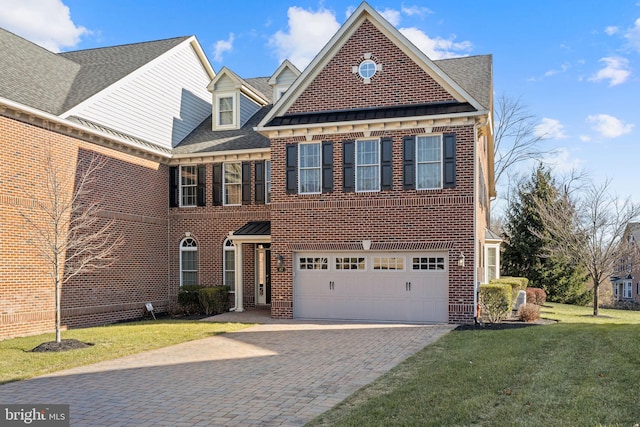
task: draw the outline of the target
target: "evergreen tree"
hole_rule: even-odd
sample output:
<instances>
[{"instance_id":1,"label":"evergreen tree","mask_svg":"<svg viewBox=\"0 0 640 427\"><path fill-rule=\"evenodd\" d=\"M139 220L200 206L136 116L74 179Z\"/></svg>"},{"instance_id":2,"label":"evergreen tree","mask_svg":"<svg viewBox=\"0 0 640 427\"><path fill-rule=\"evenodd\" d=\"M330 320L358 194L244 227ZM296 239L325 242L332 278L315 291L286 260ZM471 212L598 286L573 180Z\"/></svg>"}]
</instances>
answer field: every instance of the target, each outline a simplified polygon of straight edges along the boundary
<instances>
[{"instance_id":1,"label":"evergreen tree","mask_svg":"<svg viewBox=\"0 0 640 427\"><path fill-rule=\"evenodd\" d=\"M516 194L511 202L508 210L504 229L505 239L501 262L503 275L525 277L529 279L529 286L545 289L549 301L566 302L575 302L584 291L585 277L582 267L558 255L549 256L546 249L548 244L553 237L546 229L537 207L536 199L548 204L557 204L560 199L559 191L549 171L541 163L534 171L529 180L518 185Z\"/></svg>"}]
</instances>

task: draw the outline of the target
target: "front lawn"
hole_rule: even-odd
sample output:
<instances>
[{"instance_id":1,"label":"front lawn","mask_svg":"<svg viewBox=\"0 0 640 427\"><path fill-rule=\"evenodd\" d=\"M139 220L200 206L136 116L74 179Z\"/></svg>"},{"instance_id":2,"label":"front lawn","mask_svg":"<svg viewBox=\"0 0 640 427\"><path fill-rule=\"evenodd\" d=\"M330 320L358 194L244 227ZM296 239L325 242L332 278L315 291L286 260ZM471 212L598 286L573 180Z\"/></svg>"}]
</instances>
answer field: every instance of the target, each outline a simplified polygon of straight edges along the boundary
<instances>
[{"instance_id":1,"label":"front lawn","mask_svg":"<svg viewBox=\"0 0 640 427\"><path fill-rule=\"evenodd\" d=\"M55 334L46 334L0 341L0 384L28 378L69 368L93 363L202 338L242 329L251 325L235 323L219 323L179 320L152 320L117 324L99 327L69 330L62 333L62 339L76 339L83 342L92 343L90 347L62 352L49 352L39 353L30 351L41 343L55 340Z\"/></svg>"},{"instance_id":2,"label":"front lawn","mask_svg":"<svg viewBox=\"0 0 640 427\"><path fill-rule=\"evenodd\" d=\"M308 426L388 426L392 425L417 426L479 425L484 426L517 425L521 426L608 425L632 426L640 421L640 406L637 402L640 387L640 312L612 310L601 310L602 317L593 318L591 308L548 303L542 311L542 317L562 320L558 324L501 330L473 330L455 331L419 352L378 380L360 390L333 409L313 420Z\"/></svg>"}]
</instances>

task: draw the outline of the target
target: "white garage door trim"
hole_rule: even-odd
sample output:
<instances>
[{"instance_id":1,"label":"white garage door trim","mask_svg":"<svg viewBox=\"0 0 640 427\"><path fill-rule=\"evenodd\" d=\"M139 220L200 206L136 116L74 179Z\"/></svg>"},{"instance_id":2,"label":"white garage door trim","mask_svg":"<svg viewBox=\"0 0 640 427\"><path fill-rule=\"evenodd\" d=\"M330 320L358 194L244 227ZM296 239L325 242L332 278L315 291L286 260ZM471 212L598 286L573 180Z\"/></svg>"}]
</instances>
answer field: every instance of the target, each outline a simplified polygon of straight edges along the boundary
<instances>
[{"instance_id":1,"label":"white garage door trim","mask_svg":"<svg viewBox=\"0 0 640 427\"><path fill-rule=\"evenodd\" d=\"M386 252L350 251L346 252L300 252L295 254L293 297L294 301L293 309L295 318L423 322L448 322L448 257L446 252Z\"/></svg>"}]
</instances>

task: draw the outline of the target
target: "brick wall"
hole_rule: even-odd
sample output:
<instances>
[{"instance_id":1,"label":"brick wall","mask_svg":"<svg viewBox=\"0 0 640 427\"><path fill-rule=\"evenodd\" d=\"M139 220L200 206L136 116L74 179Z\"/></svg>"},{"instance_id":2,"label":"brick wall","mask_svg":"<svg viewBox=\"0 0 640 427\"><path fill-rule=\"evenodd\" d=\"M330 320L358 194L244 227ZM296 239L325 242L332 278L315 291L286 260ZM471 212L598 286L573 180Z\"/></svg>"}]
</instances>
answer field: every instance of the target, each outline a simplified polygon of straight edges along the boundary
<instances>
[{"instance_id":1,"label":"brick wall","mask_svg":"<svg viewBox=\"0 0 640 427\"><path fill-rule=\"evenodd\" d=\"M370 22L366 21L346 42L288 110L287 113L294 113L393 106L456 100L409 57L396 46ZM365 53L371 53L375 62L382 65L382 71L378 71L373 77L370 84L364 84L362 78L352 72L352 67L357 66L363 61Z\"/></svg>"},{"instance_id":2,"label":"brick wall","mask_svg":"<svg viewBox=\"0 0 640 427\"><path fill-rule=\"evenodd\" d=\"M170 287L172 295L177 295L180 284L179 244L188 232L196 240L198 247L198 268L200 285L207 286L223 285L223 245L230 232L234 231L251 221L268 221L270 217L270 205L260 204L255 204L255 168L253 162L251 169L251 204L238 206L212 206L213 170L213 164L209 163L206 167L206 206L198 207L178 207L170 209L169 218L170 223L169 232L169 257ZM254 294L255 272L255 247L251 244L245 244L243 248L244 264L243 276L244 290L244 304L251 306L255 303ZM168 188L168 181L163 185Z\"/></svg>"},{"instance_id":3,"label":"brick wall","mask_svg":"<svg viewBox=\"0 0 640 427\"><path fill-rule=\"evenodd\" d=\"M374 243L409 247L420 243L426 246L445 248L449 251L449 321L454 322L469 322L473 320L474 273L476 236L474 232L474 127L469 125L443 127L438 131L457 133L457 184L455 188L422 191L402 189L402 137L408 134L425 133L426 129L413 129L409 131L390 131L378 136L391 137L393 141L393 190L370 193L342 193L342 140L363 137L362 134L322 135L315 139L334 142L334 192L316 195L286 194L282 185L274 186L271 216L272 256L284 255L285 272L272 271L272 316L282 318L293 317L292 270L293 247L311 242L330 244L358 244L366 238ZM285 138L271 140L273 182L285 182L285 145L294 141ZM456 261L462 250L465 256L465 267L458 267Z\"/></svg>"},{"instance_id":4,"label":"brick wall","mask_svg":"<svg viewBox=\"0 0 640 427\"><path fill-rule=\"evenodd\" d=\"M62 323L64 328L86 326L139 317L143 314L144 303L150 301L160 307L166 305L168 293L167 246L167 168L155 162L106 148L27 123L2 116L0 120L0 217L2 221L0 238L0 339L13 336L34 334L53 330L55 319L54 287L49 275L50 268L38 251L33 230L20 213L25 214L41 225L47 224L41 216L29 213L34 198L42 200L46 175L45 166L49 150L56 170L73 173L78 164L95 155L106 159L106 166L97 172L93 194L98 196L102 207L100 224L114 220L114 233L123 235L123 244L117 251L117 260L111 267L89 274L76 276L62 287ZM64 191L71 191L73 182Z\"/></svg>"}]
</instances>

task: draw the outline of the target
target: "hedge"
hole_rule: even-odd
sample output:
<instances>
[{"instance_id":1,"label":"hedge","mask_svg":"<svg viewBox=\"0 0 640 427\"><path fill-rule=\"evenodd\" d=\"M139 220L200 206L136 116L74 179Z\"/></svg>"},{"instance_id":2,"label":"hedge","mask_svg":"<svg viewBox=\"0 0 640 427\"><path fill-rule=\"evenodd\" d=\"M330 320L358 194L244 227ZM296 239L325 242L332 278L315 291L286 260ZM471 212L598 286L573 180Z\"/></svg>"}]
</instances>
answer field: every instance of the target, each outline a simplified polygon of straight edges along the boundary
<instances>
[{"instance_id":1,"label":"hedge","mask_svg":"<svg viewBox=\"0 0 640 427\"><path fill-rule=\"evenodd\" d=\"M516 301L518 294L520 290L526 290L530 279L523 277L513 277L505 276L498 279L492 279L489 284L509 284L512 288L512 301Z\"/></svg>"},{"instance_id":2,"label":"hedge","mask_svg":"<svg viewBox=\"0 0 640 427\"><path fill-rule=\"evenodd\" d=\"M186 314L199 314L210 315L219 314L229 310L228 294L230 289L228 286L217 286L207 287L196 285L185 285L180 288L178 295L178 304Z\"/></svg>"}]
</instances>

